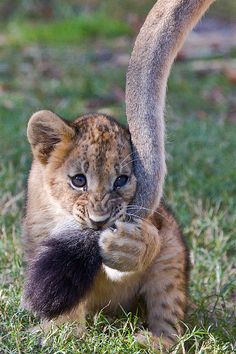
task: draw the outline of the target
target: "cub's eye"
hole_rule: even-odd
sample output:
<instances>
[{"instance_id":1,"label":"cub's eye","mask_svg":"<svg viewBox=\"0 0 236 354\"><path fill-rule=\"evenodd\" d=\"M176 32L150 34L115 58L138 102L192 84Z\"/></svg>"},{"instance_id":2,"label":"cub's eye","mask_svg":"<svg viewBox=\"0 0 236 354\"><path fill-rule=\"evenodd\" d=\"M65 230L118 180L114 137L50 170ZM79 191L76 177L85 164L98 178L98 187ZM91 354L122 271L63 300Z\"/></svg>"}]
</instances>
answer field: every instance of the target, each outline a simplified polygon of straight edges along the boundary
<instances>
[{"instance_id":1,"label":"cub's eye","mask_svg":"<svg viewBox=\"0 0 236 354\"><path fill-rule=\"evenodd\" d=\"M115 188L113 189L118 189L124 186L127 182L129 177L125 175L122 175L118 177L117 178L114 183L113 187Z\"/></svg>"},{"instance_id":2,"label":"cub's eye","mask_svg":"<svg viewBox=\"0 0 236 354\"><path fill-rule=\"evenodd\" d=\"M87 182L86 179L86 177L82 174L78 174L72 177L70 177L71 179L71 183L74 187L79 188L81 188L85 186Z\"/></svg>"}]
</instances>

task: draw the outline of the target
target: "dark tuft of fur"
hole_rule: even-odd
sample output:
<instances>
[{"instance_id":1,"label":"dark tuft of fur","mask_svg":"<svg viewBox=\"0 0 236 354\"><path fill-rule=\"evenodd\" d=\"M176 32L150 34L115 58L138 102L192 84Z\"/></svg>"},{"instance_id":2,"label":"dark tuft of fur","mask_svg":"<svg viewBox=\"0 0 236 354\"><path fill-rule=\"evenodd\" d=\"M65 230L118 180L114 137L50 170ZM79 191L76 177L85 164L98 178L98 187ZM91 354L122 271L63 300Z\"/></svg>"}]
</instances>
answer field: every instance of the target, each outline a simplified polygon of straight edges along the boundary
<instances>
[{"instance_id":1,"label":"dark tuft of fur","mask_svg":"<svg viewBox=\"0 0 236 354\"><path fill-rule=\"evenodd\" d=\"M102 262L98 242L99 236L99 232L90 229L82 230L73 230L61 231L42 242L36 257L28 266L26 270L26 280L24 292L24 301L27 307L43 318L51 319L56 317L73 309L85 296L90 289L97 273L101 266Z\"/></svg>"}]
</instances>

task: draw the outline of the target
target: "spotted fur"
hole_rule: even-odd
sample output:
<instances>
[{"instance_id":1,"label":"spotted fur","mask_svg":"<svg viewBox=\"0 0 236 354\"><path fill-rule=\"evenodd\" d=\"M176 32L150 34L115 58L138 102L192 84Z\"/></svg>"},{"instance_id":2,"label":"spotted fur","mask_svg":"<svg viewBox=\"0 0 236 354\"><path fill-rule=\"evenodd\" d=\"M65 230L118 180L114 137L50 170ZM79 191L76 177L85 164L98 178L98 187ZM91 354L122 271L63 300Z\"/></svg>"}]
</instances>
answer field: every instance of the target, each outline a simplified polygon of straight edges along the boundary
<instances>
[{"instance_id":1,"label":"spotted fur","mask_svg":"<svg viewBox=\"0 0 236 354\"><path fill-rule=\"evenodd\" d=\"M99 241L103 264L85 300L68 313L57 318L58 323L70 320L78 320L84 329L84 321L86 314L96 312L103 308L116 313L120 305L127 310L134 306L136 299L141 296L146 302L148 327L152 335L153 348L159 347L161 341L165 348L176 342L176 336L182 332L181 323L184 317L187 296L188 254L176 221L166 209L159 204L162 194L165 173L164 124L163 115L167 80L172 63L187 34L214 0L159 0L154 6L141 30L134 47L127 75L126 106L127 117L132 137L132 146L129 132L105 115L90 115L84 116L72 123L64 121L51 112L43 111L37 113L31 118L28 128L28 137L32 147L34 158L29 178L27 212L24 224L25 253L28 264L34 261L41 243L50 238L53 232L66 232L66 225L76 224L81 230L93 227L103 220ZM88 185L86 191L72 189L70 177L78 173L86 174ZM128 183L117 191L113 190L114 181L121 173L129 176ZM137 340L145 344L145 337L142 333L137 335ZM140 220L140 215L146 218Z\"/></svg>"},{"instance_id":2,"label":"spotted fur","mask_svg":"<svg viewBox=\"0 0 236 354\"><path fill-rule=\"evenodd\" d=\"M85 316L99 311L104 308L112 314L120 310L120 306L126 310L134 309L136 302L141 296L146 303L148 328L154 336L154 342L161 339L165 345L174 343L177 334L181 334L181 322L184 317L186 305L187 273L188 254L176 221L162 205L148 219L140 219L136 212L141 208L132 204L136 189L136 179L133 172L133 159L129 132L110 117L94 114L83 116L70 123L47 111L40 111L30 119L28 127L28 137L31 144L34 158L29 178L28 186L27 211L24 223L24 241L26 261L30 270L37 266L37 272L29 277L34 284L43 280L43 275L49 273L49 280L52 274L67 273L60 261L62 240L58 235L65 235L65 244L70 229L76 228L80 230L78 234L90 229L92 234L96 230L103 264L96 274L92 285L81 303L73 297L73 288L71 288L71 299L68 287L56 295L60 301L62 293L67 293L68 305L62 303L64 310L58 312L57 299L55 299L56 306L50 310L50 304L54 304L53 300L43 302L42 317L52 318L62 312L55 320L58 324L64 321L77 320L84 325ZM87 186L85 190L76 190L71 186L70 177L82 172L87 177ZM113 185L117 177L124 174L129 176L128 182L121 188L114 190ZM42 244L50 249L50 256L45 264L40 257ZM104 225L97 227L90 221L91 215L97 220L108 214ZM28 298L36 296L36 303L40 297L30 286L28 281ZM50 266L50 257L57 257L58 270ZM75 255L79 257L79 251L74 247ZM40 293L40 286L35 286L35 291ZM74 300L70 311L69 299ZM75 272L76 259L72 266ZM42 264L42 277L39 271ZM83 267L77 266L83 272ZM49 241L53 237L54 242ZM141 334L137 338L143 338Z\"/></svg>"}]
</instances>

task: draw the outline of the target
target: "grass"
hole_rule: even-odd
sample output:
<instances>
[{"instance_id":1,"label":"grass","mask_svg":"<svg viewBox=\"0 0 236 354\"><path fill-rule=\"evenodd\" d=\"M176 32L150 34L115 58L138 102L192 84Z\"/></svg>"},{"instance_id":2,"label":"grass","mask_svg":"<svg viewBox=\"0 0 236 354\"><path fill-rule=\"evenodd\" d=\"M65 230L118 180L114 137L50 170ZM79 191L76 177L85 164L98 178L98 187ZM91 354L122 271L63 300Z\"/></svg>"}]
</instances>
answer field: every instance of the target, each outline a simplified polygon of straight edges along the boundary
<instances>
[{"instance_id":1,"label":"grass","mask_svg":"<svg viewBox=\"0 0 236 354\"><path fill-rule=\"evenodd\" d=\"M121 36L122 35L127 35L131 33L131 27L125 23L110 17L101 12L99 12L92 15L82 14L76 17L67 19L55 20L49 23L41 22L43 23L31 23L19 22L17 21L12 23L8 26L9 38L10 41L16 44L37 42L47 44L77 44L81 45L83 41L98 38L103 38L105 37L109 39Z\"/></svg>"},{"instance_id":2,"label":"grass","mask_svg":"<svg viewBox=\"0 0 236 354\"><path fill-rule=\"evenodd\" d=\"M20 307L23 278L23 266L21 246L20 227L24 206L24 191L31 159L30 151L26 138L26 127L29 116L38 109L48 108L67 118L71 119L84 111L97 110L109 113L125 121L123 95L126 65L119 64L119 56L128 53L131 45L118 39L101 38L107 33L101 33L99 41L88 42L86 47L82 45L73 46L66 36L65 40L68 45L63 50L60 44L45 40L44 45L35 43L33 37L29 41L25 36L16 46L11 43L0 48L0 135L1 149L0 172L1 207L0 232L0 353L143 353L152 352L140 347L135 343L133 335L141 326L137 317L127 313L116 319L109 320L101 314L94 320L90 320L88 335L84 340L79 341L71 336L72 327L67 325L50 333L44 346L40 345L39 334L29 334L28 328L37 324L38 320ZM167 116L167 128L168 175L165 187L165 196L181 223L189 245L194 264L191 274L189 293L195 308L186 319L186 332L172 352L177 353L184 349L186 353L235 353L236 324L235 320L236 280L235 258L236 254L236 174L235 170L236 152L236 125L229 121L230 108L236 93L236 87L220 73L198 76L192 72L191 63L176 63L168 85ZM215 90L220 93L218 100L213 99Z\"/></svg>"}]
</instances>

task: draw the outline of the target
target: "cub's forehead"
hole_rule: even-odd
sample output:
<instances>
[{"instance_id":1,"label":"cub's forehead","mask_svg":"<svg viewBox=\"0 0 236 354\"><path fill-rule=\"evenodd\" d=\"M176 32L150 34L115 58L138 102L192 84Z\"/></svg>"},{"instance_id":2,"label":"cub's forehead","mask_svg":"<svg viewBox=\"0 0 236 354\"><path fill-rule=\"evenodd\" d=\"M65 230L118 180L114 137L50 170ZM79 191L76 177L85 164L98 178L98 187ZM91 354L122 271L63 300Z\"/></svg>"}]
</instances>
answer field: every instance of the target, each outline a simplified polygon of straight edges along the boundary
<instances>
[{"instance_id":1,"label":"cub's forehead","mask_svg":"<svg viewBox=\"0 0 236 354\"><path fill-rule=\"evenodd\" d=\"M102 115L97 115L95 116L88 116L80 118L73 123L77 131L77 136L76 143L70 155L70 164L76 165L84 169L88 166L92 167L93 170L97 170L115 168L122 163L123 159L127 157L127 161L132 158L131 155L131 148L130 137L128 131L113 120Z\"/></svg>"},{"instance_id":2,"label":"cub's forehead","mask_svg":"<svg viewBox=\"0 0 236 354\"><path fill-rule=\"evenodd\" d=\"M121 126L114 120L103 115L93 115L91 116L86 116L79 119L74 122L78 132L77 146L78 148L97 155L102 153L106 151L115 151L121 155L131 148L130 140L130 136L127 130Z\"/></svg>"},{"instance_id":3,"label":"cub's forehead","mask_svg":"<svg viewBox=\"0 0 236 354\"><path fill-rule=\"evenodd\" d=\"M125 142L125 141L129 141L130 137L128 131L118 123L118 122L111 118L103 115L95 115L87 116L83 116L79 118L73 123L77 130L78 134L78 138L82 138L84 140L89 140L90 144L105 142L107 143L112 140Z\"/></svg>"}]
</instances>

